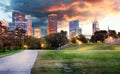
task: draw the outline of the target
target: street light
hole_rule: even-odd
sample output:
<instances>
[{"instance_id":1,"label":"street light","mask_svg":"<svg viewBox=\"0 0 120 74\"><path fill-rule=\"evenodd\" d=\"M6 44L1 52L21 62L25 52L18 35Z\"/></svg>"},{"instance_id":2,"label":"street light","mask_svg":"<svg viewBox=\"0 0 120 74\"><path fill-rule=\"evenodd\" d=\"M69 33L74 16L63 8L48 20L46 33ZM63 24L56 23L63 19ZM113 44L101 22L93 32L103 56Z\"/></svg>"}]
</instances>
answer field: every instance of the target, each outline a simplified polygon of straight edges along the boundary
<instances>
[{"instance_id":1,"label":"street light","mask_svg":"<svg viewBox=\"0 0 120 74\"><path fill-rule=\"evenodd\" d=\"M41 43L41 48L45 48L45 44L43 43Z\"/></svg>"},{"instance_id":2,"label":"street light","mask_svg":"<svg viewBox=\"0 0 120 74\"><path fill-rule=\"evenodd\" d=\"M28 45L24 45L24 48L27 49L28 49Z\"/></svg>"},{"instance_id":3,"label":"street light","mask_svg":"<svg viewBox=\"0 0 120 74\"><path fill-rule=\"evenodd\" d=\"M76 43L80 45L81 44L83 43L79 40L77 39L76 38Z\"/></svg>"},{"instance_id":4,"label":"street light","mask_svg":"<svg viewBox=\"0 0 120 74\"><path fill-rule=\"evenodd\" d=\"M110 36L110 38L109 36L110 40L114 39Z\"/></svg>"}]
</instances>

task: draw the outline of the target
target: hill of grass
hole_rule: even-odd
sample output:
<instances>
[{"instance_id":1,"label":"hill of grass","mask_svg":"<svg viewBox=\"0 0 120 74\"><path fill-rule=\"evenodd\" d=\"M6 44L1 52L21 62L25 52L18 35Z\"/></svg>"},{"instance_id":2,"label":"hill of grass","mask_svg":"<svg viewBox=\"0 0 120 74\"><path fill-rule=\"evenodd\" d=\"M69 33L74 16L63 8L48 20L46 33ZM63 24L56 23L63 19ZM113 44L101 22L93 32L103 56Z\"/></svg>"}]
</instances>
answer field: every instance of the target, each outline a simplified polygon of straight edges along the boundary
<instances>
[{"instance_id":1,"label":"hill of grass","mask_svg":"<svg viewBox=\"0 0 120 74\"><path fill-rule=\"evenodd\" d=\"M35 63L33 68L32 69L31 74L120 74L120 57L119 44L88 44L84 44L82 45L70 45L70 46L65 48L61 50L52 50L44 51L46 50L39 51L39 54L37 59Z\"/></svg>"}]
</instances>

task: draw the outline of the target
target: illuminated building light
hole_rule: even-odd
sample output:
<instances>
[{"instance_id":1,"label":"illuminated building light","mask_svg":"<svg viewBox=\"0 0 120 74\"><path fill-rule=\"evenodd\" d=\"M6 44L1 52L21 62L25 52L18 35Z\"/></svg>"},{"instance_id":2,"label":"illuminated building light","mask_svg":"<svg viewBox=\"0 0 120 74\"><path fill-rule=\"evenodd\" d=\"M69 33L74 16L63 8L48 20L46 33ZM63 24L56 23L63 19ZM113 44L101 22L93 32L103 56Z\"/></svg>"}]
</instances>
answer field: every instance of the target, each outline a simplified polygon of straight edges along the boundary
<instances>
[{"instance_id":1,"label":"illuminated building light","mask_svg":"<svg viewBox=\"0 0 120 74\"><path fill-rule=\"evenodd\" d=\"M41 37L41 32L40 28L34 28L34 37L39 38Z\"/></svg>"},{"instance_id":2,"label":"illuminated building light","mask_svg":"<svg viewBox=\"0 0 120 74\"><path fill-rule=\"evenodd\" d=\"M48 16L48 36L50 34L57 33L57 15L55 14L51 14L49 15Z\"/></svg>"}]
</instances>

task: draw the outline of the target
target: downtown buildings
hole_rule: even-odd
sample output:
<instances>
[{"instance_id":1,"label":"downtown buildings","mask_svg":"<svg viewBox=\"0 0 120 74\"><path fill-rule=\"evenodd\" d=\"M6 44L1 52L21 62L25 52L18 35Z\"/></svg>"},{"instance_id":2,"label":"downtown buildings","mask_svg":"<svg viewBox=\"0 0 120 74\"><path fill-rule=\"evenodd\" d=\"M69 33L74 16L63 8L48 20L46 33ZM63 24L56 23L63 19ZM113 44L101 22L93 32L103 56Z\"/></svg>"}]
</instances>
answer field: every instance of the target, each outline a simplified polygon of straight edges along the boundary
<instances>
[{"instance_id":1,"label":"downtown buildings","mask_svg":"<svg viewBox=\"0 0 120 74\"><path fill-rule=\"evenodd\" d=\"M12 25L11 23L9 24L10 30L13 30L17 28L15 27L19 27L25 30L26 30L27 34L26 32L26 35L31 36L32 36L32 21L28 19L26 15L23 13L19 11L13 11L12 14ZM13 26L13 27L12 28L12 26Z\"/></svg>"},{"instance_id":2,"label":"downtown buildings","mask_svg":"<svg viewBox=\"0 0 120 74\"><path fill-rule=\"evenodd\" d=\"M92 24L93 35L96 31L99 31L100 30L98 21L96 19Z\"/></svg>"},{"instance_id":3,"label":"downtown buildings","mask_svg":"<svg viewBox=\"0 0 120 74\"><path fill-rule=\"evenodd\" d=\"M50 34L57 33L57 15L55 14L51 14L49 15L48 16L48 36Z\"/></svg>"},{"instance_id":4,"label":"downtown buildings","mask_svg":"<svg viewBox=\"0 0 120 74\"><path fill-rule=\"evenodd\" d=\"M16 27L19 27L27 31L27 20L25 14L19 11L13 11L12 14L12 22L15 30Z\"/></svg>"},{"instance_id":5,"label":"downtown buildings","mask_svg":"<svg viewBox=\"0 0 120 74\"><path fill-rule=\"evenodd\" d=\"M34 28L34 37L39 38L41 37L41 29L39 28Z\"/></svg>"},{"instance_id":6,"label":"downtown buildings","mask_svg":"<svg viewBox=\"0 0 120 74\"><path fill-rule=\"evenodd\" d=\"M12 16L13 16L12 19L12 24L11 22L9 26L10 30L17 28L16 27L20 27L26 30L28 32L26 34L30 36L33 36L39 38L42 36L44 35L41 33L43 33L43 29L38 26L42 25L40 22L37 24L34 23L33 25L34 20L33 22L30 20L29 19L26 15L26 14L23 13L19 11L13 11ZM51 34L59 32L58 31L58 25L57 14L49 14L48 17L48 22L47 31L47 35ZM72 38L72 37L80 35L82 33L82 29L80 28L79 27L79 20L75 20L70 22L68 23L70 24L66 24L69 26L69 30L68 33L70 37L68 38ZM44 37L46 35L45 33ZM37 26L34 25L39 25ZM14 27L12 27L13 25Z\"/></svg>"},{"instance_id":7,"label":"downtown buildings","mask_svg":"<svg viewBox=\"0 0 120 74\"><path fill-rule=\"evenodd\" d=\"M32 22L31 20L28 20L27 23L28 24L27 29L27 34L28 36L32 36L33 35L33 31Z\"/></svg>"},{"instance_id":8,"label":"downtown buildings","mask_svg":"<svg viewBox=\"0 0 120 74\"><path fill-rule=\"evenodd\" d=\"M69 24L69 37L70 39L81 34L82 33L82 29L80 28L79 27L79 20L73 20L75 21L70 21Z\"/></svg>"}]
</instances>

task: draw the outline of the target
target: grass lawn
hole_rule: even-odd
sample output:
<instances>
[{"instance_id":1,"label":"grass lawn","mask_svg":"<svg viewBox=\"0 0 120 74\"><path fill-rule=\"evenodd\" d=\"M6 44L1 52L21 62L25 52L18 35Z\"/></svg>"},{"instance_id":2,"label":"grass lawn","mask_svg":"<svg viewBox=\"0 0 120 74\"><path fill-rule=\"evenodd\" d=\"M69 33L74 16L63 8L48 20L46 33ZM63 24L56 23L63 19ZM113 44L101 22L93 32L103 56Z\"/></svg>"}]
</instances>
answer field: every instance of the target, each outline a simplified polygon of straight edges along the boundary
<instances>
[{"instance_id":1,"label":"grass lawn","mask_svg":"<svg viewBox=\"0 0 120 74\"><path fill-rule=\"evenodd\" d=\"M69 47L64 48L64 50L120 50L120 44L86 44L78 45L72 44L74 45L70 45Z\"/></svg>"},{"instance_id":2,"label":"grass lawn","mask_svg":"<svg viewBox=\"0 0 120 74\"><path fill-rule=\"evenodd\" d=\"M21 50L7 50L4 52L0 50L0 58L11 55L18 52L23 51Z\"/></svg>"},{"instance_id":3,"label":"grass lawn","mask_svg":"<svg viewBox=\"0 0 120 74\"><path fill-rule=\"evenodd\" d=\"M37 59L35 63L33 68L32 69L31 74L120 74L120 49L119 51L120 45L118 44L104 44L100 45L96 44L86 44L82 45L79 46L77 45L72 45L66 48L63 49L65 50L43 50L39 51L39 54Z\"/></svg>"}]
</instances>

